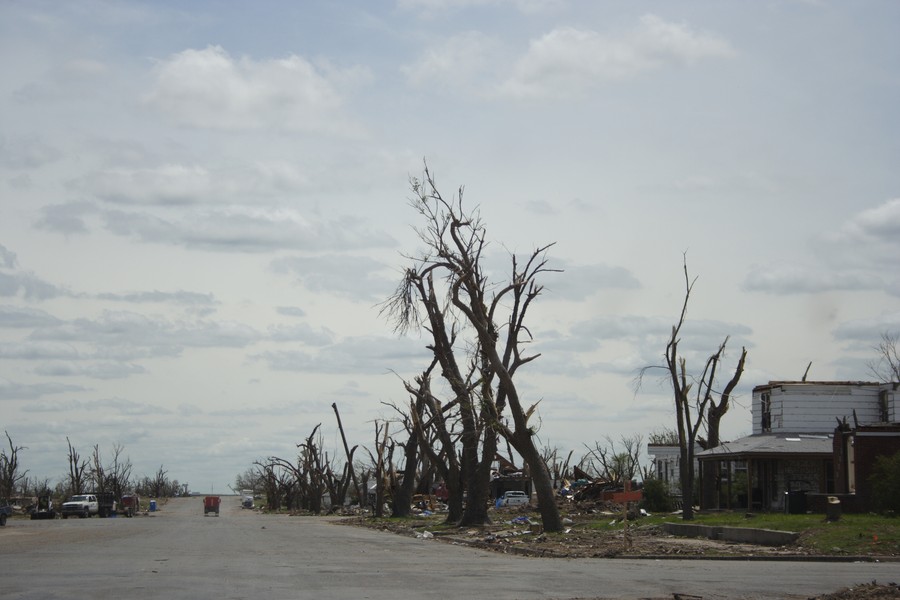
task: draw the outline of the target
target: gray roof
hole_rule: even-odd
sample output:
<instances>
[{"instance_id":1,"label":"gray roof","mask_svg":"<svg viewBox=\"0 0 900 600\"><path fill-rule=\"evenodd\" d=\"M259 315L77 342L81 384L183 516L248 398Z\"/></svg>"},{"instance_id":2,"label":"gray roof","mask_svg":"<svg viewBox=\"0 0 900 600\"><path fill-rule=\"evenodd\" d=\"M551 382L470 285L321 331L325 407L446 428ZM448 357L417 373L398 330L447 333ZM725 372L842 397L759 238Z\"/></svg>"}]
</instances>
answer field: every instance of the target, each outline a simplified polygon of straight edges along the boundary
<instances>
[{"instance_id":1,"label":"gray roof","mask_svg":"<svg viewBox=\"0 0 900 600\"><path fill-rule=\"evenodd\" d=\"M700 460L718 458L765 457L783 457L805 455L833 455L832 437L831 433L809 434L776 433L778 434L763 434L753 435L730 442L725 442L715 448L698 453L696 457Z\"/></svg>"}]
</instances>

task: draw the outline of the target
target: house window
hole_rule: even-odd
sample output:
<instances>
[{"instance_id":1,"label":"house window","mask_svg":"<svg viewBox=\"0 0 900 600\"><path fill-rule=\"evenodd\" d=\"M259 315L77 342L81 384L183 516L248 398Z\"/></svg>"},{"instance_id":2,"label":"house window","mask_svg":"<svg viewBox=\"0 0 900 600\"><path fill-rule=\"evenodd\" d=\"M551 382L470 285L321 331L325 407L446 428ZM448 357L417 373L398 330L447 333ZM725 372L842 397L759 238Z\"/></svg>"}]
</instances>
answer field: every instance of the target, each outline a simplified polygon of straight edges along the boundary
<instances>
[{"instance_id":1,"label":"house window","mask_svg":"<svg viewBox=\"0 0 900 600\"><path fill-rule=\"evenodd\" d=\"M771 398L769 393L763 393L761 396L761 428L763 432L771 432Z\"/></svg>"},{"instance_id":2,"label":"house window","mask_svg":"<svg viewBox=\"0 0 900 600\"><path fill-rule=\"evenodd\" d=\"M886 389L882 389L879 393L879 405L880 421L883 423L888 423L890 418L889 413L889 406L888 393Z\"/></svg>"}]
</instances>

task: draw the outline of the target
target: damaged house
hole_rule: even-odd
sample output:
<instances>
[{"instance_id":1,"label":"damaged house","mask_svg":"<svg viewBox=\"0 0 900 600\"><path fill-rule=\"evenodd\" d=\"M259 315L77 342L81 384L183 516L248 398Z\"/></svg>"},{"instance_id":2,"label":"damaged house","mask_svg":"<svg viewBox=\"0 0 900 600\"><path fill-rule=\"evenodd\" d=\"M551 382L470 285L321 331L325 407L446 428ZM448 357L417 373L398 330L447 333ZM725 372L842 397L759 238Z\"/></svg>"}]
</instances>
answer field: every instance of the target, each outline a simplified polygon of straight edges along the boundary
<instances>
[{"instance_id":1,"label":"damaged house","mask_svg":"<svg viewBox=\"0 0 900 600\"><path fill-rule=\"evenodd\" d=\"M716 506L700 506L705 509L726 508L769 511L804 512L809 509L824 512L827 495L841 494L845 497L867 489L863 484L873 454L869 446L861 456L858 444L877 439L884 449L893 447L884 443L892 436L896 445L898 437L896 402L895 385L867 382L835 382L773 381L754 388L751 409L753 426L751 435L699 453L697 457L702 466L714 462L714 481L701 481L701 486L715 486ZM865 498L847 497L845 510L866 510Z\"/></svg>"}]
</instances>

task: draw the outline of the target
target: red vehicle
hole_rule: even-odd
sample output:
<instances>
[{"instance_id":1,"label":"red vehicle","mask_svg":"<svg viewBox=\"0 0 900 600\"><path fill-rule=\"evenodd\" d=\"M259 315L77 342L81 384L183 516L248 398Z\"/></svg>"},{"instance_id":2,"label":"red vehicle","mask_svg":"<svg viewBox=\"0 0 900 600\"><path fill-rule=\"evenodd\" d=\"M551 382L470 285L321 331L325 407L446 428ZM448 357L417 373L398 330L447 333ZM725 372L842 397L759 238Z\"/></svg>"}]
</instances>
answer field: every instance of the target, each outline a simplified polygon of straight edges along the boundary
<instances>
[{"instance_id":1,"label":"red vehicle","mask_svg":"<svg viewBox=\"0 0 900 600\"><path fill-rule=\"evenodd\" d=\"M133 517L140 510L139 506L140 502L138 495L123 495L120 504L121 508L120 512L127 517Z\"/></svg>"},{"instance_id":2,"label":"red vehicle","mask_svg":"<svg viewBox=\"0 0 900 600\"><path fill-rule=\"evenodd\" d=\"M206 496L204 499L204 516L211 512L218 516L220 507L220 496Z\"/></svg>"}]
</instances>

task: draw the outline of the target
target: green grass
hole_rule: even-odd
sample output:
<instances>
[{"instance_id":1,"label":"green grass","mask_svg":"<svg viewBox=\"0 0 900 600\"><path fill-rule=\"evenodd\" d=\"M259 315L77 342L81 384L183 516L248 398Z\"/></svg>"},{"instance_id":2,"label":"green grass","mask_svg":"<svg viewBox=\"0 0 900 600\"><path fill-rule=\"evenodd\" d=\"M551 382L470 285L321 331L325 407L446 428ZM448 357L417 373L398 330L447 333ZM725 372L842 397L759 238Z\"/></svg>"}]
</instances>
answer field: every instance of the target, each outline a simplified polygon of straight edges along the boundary
<instances>
[{"instance_id":1,"label":"green grass","mask_svg":"<svg viewBox=\"0 0 900 600\"><path fill-rule=\"evenodd\" d=\"M900 518L868 514L844 514L836 522L827 522L822 514L755 513L749 517L743 513L723 512L697 515L692 523L717 526L746 527L796 532L801 534L799 545L819 553L841 555L867 555L871 554L900 555ZM677 515L654 515L632 524L638 526L671 522L682 522ZM603 522L602 526L614 528Z\"/></svg>"}]
</instances>

